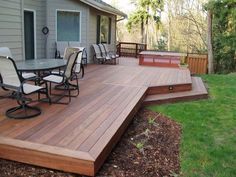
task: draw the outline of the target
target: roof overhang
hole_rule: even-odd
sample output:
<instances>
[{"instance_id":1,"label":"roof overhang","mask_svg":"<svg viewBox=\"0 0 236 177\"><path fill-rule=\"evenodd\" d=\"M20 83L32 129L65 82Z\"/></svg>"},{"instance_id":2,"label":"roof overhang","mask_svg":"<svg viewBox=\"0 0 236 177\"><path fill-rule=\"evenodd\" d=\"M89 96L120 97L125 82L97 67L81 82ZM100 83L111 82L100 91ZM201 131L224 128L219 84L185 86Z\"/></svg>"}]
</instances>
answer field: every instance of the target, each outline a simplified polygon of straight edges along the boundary
<instances>
[{"instance_id":1,"label":"roof overhang","mask_svg":"<svg viewBox=\"0 0 236 177\"><path fill-rule=\"evenodd\" d=\"M107 4L103 2L103 3L98 2L94 0L79 0L82 2L98 10L111 14L119 16L124 17L126 18L127 16L126 14L120 11L119 10L112 7L108 5L104 5Z\"/></svg>"}]
</instances>

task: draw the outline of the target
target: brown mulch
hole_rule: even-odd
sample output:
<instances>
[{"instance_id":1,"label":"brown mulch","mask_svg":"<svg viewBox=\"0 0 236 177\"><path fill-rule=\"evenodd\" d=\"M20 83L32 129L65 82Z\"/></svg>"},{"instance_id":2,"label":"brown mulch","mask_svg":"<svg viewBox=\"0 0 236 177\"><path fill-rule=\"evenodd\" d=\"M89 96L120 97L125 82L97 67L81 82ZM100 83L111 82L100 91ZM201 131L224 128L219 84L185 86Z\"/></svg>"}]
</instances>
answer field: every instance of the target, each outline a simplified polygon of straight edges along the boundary
<instances>
[{"instance_id":1,"label":"brown mulch","mask_svg":"<svg viewBox=\"0 0 236 177\"><path fill-rule=\"evenodd\" d=\"M180 125L165 116L142 108L136 115L133 121L116 147L110 155L97 175L97 176L101 177L155 177L174 176L180 172L179 153L179 148L181 133L181 129ZM0 159L0 177L82 177L79 175L71 174L33 166L15 162Z\"/></svg>"}]
</instances>

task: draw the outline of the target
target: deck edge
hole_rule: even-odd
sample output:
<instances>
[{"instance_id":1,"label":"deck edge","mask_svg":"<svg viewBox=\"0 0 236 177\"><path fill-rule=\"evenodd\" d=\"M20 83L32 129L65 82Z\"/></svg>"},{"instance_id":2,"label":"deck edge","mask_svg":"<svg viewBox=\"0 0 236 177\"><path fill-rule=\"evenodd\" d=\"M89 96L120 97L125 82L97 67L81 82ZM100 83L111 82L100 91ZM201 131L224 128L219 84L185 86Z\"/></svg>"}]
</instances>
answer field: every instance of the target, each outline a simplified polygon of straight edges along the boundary
<instances>
[{"instance_id":1,"label":"deck edge","mask_svg":"<svg viewBox=\"0 0 236 177\"><path fill-rule=\"evenodd\" d=\"M64 171L86 175L93 176L95 175L94 170L94 159L89 154L85 152L69 150L64 148L54 147L35 143L27 142L19 140L12 139L0 136L0 156L1 158L20 162L28 164L33 165Z\"/></svg>"}]
</instances>

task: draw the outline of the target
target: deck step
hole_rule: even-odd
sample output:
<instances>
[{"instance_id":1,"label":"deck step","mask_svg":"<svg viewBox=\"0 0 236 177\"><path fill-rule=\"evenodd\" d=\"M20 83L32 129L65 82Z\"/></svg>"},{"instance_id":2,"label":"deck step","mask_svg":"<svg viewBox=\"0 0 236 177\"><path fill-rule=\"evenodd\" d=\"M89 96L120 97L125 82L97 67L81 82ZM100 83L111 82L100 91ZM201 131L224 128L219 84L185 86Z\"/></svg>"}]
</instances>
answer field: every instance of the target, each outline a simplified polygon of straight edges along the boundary
<instances>
[{"instance_id":1,"label":"deck step","mask_svg":"<svg viewBox=\"0 0 236 177\"><path fill-rule=\"evenodd\" d=\"M192 100L203 99L208 98L208 92L201 78L199 77L192 77L192 89L191 91L187 91L174 93L160 94L152 95L148 95L145 99L143 103L144 106L148 105L159 104L171 103L176 102Z\"/></svg>"}]
</instances>

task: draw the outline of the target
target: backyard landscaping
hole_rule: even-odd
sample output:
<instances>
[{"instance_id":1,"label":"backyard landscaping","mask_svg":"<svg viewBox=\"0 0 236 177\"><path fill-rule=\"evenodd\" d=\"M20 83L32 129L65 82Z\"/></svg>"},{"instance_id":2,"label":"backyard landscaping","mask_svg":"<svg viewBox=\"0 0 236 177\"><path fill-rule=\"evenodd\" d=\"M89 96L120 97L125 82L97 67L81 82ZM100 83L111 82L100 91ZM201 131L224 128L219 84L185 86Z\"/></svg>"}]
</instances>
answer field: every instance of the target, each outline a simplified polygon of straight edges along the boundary
<instances>
[{"instance_id":1,"label":"backyard landscaping","mask_svg":"<svg viewBox=\"0 0 236 177\"><path fill-rule=\"evenodd\" d=\"M160 112L170 117L182 125L182 135L180 151L181 163L181 172L183 176L206 176L229 177L236 176L236 108L236 78L234 73L229 75L207 75L202 77L207 83L209 87L210 99L206 100L159 106L153 106L148 108L154 111Z\"/></svg>"}]
</instances>

